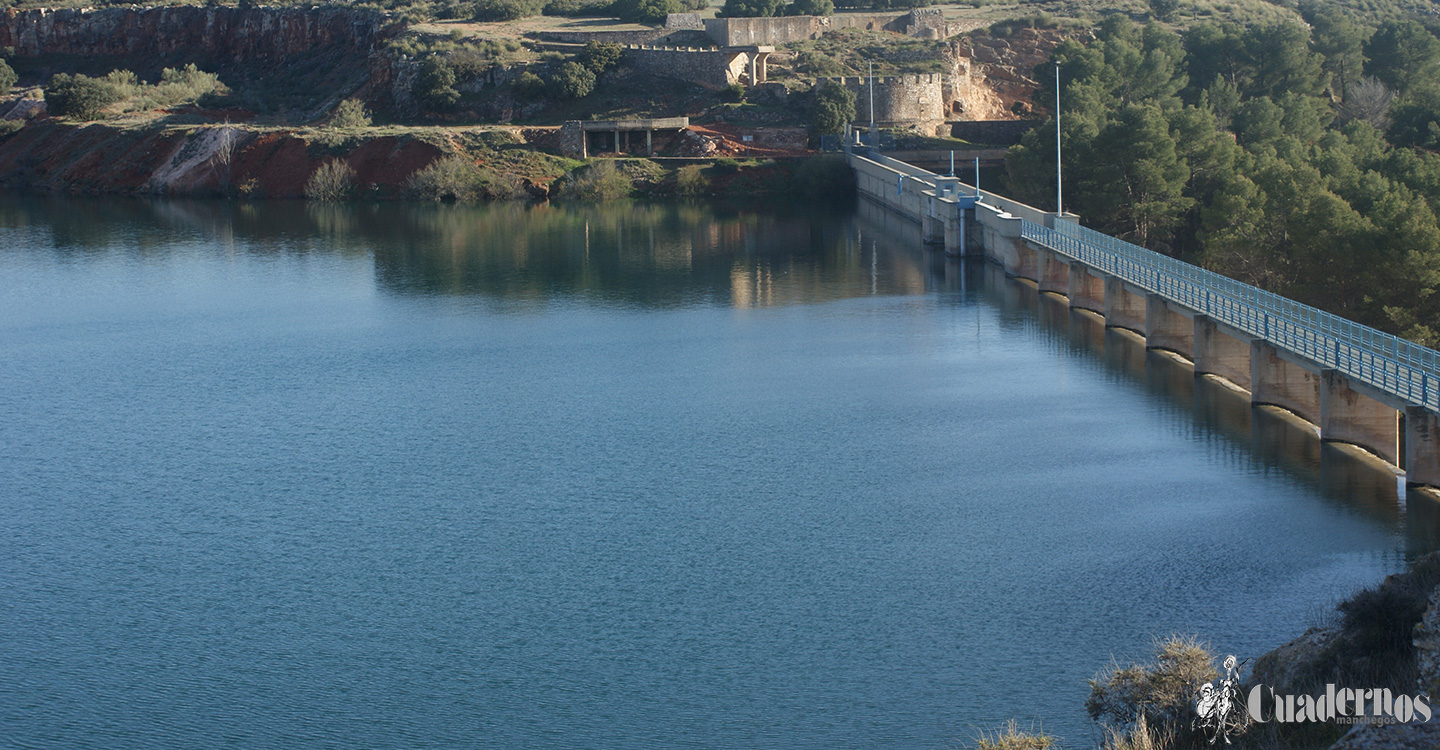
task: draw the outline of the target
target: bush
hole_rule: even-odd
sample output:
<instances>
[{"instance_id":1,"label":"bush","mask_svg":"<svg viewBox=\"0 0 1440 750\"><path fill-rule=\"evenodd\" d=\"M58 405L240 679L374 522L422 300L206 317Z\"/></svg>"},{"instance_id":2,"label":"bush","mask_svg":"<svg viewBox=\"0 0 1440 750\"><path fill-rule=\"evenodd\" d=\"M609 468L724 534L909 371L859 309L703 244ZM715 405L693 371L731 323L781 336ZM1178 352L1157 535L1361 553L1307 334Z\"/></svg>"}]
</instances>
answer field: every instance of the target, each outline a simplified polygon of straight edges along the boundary
<instances>
[{"instance_id":1,"label":"bush","mask_svg":"<svg viewBox=\"0 0 1440 750\"><path fill-rule=\"evenodd\" d=\"M701 165L689 165L679 168L676 177L676 193L683 196L698 196L709 192L710 187L708 179L704 176Z\"/></svg>"},{"instance_id":2,"label":"bush","mask_svg":"<svg viewBox=\"0 0 1440 750\"><path fill-rule=\"evenodd\" d=\"M526 71L516 78L512 85L512 90L517 98L527 101L537 100L544 96L546 88L545 82L538 76L533 73Z\"/></svg>"},{"instance_id":3,"label":"bush","mask_svg":"<svg viewBox=\"0 0 1440 750\"><path fill-rule=\"evenodd\" d=\"M351 129L364 128L371 125L370 113L363 103L356 99L345 99L335 107L330 123L331 128L344 129Z\"/></svg>"},{"instance_id":4,"label":"bush","mask_svg":"<svg viewBox=\"0 0 1440 750\"><path fill-rule=\"evenodd\" d=\"M455 155L440 159L413 174L406 183L405 192L410 197L423 200L465 202L487 199L514 198L522 192L520 184L513 177L497 175L480 167L466 157Z\"/></svg>"},{"instance_id":5,"label":"bush","mask_svg":"<svg viewBox=\"0 0 1440 750\"><path fill-rule=\"evenodd\" d=\"M353 168L343 161L336 159L323 163L307 181L304 191L306 197L312 200L323 201L339 201L348 198L354 193L356 185L356 174Z\"/></svg>"},{"instance_id":6,"label":"bush","mask_svg":"<svg viewBox=\"0 0 1440 750\"><path fill-rule=\"evenodd\" d=\"M0 120L0 139L18 132L26 125L25 121L21 119L15 119L11 120Z\"/></svg>"},{"instance_id":7,"label":"bush","mask_svg":"<svg viewBox=\"0 0 1440 750\"><path fill-rule=\"evenodd\" d=\"M566 62L551 76L549 83L549 92L552 97L558 99L574 99L581 98L591 93L595 87L596 77L594 73L585 67L575 62Z\"/></svg>"},{"instance_id":8,"label":"bush","mask_svg":"<svg viewBox=\"0 0 1440 750\"><path fill-rule=\"evenodd\" d=\"M18 77L14 70L8 64L5 59L0 59L0 93L7 92L17 84Z\"/></svg>"},{"instance_id":9,"label":"bush","mask_svg":"<svg viewBox=\"0 0 1440 750\"><path fill-rule=\"evenodd\" d=\"M680 12L681 6L678 0L616 0L611 10L623 20L638 23L662 23L668 14Z\"/></svg>"},{"instance_id":10,"label":"bush","mask_svg":"<svg viewBox=\"0 0 1440 750\"><path fill-rule=\"evenodd\" d=\"M631 180L617 168L613 160L600 160L591 166L577 170L566 176L561 182L559 193L561 197L578 200L593 201L611 200L627 196L632 188Z\"/></svg>"},{"instance_id":11,"label":"bush","mask_svg":"<svg viewBox=\"0 0 1440 750\"><path fill-rule=\"evenodd\" d=\"M532 16L540 15L543 5L542 0L477 0L473 16L476 21L487 22L516 20Z\"/></svg>"},{"instance_id":12,"label":"bush","mask_svg":"<svg viewBox=\"0 0 1440 750\"><path fill-rule=\"evenodd\" d=\"M619 62L623 54L623 49L620 44L592 41L588 41L578 57L581 64L597 76L616 66Z\"/></svg>"},{"instance_id":13,"label":"bush","mask_svg":"<svg viewBox=\"0 0 1440 750\"><path fill-rule=\"evenodd\" d=\"M441 112L453 110L459 101L461 95L454 87L457 79L453 70L443 58L431 56L423 61L412 88L412 96L427 110Z\"/></svg>"},{"instance_id":14,"label":"bush","mask_svg":"<svg viewBox=\"0 0 1440 750\"><path fill-rule=\"evenodd\" d=\"M1039 730L1025 731L1019 730L1016 721L1012 719L1000 729L990 732L982 731L976 741L976 750L1052 750L1058 750L1057 741L1052 737Z\"/></svg>"},{"instance_id":15,"label":"bush","mask_svg":"<svg viewBox=\"0 0 1440 750\"><path fill-rule=\"evenodd\" d=\"M832 0L795 0L785 9L786 15L797 15L826 16L833 15L835 7Z\"/></svg>"},{"instance_id":16,"label":"bush","mask_svg":"<svg viewBox=\"0 0 1440 750\"><path fill-rule=\"evenodd\" d=\"M719 15L723 17L767 17L779 15L784 4L783 0L726 0L724 5Z\"/></svg>"},{"instance_id":17,"label":"bush","mask_svg":"<svg viewBox=\"0 0 1440 750\"><path fill-rule=\"evenodd\" d=\"M43 91L49 114L85 120L97 119L105 108L121 100L122 96L111 84L102 79L95 79L79 74L72 76L61 73L53 76Z\"/></svg>"},{"instance_id":18,"label":"bush","mask_svg":"<svg viewBox=\"0 0 1440 750\"><path fill-rule=\"evenodd\" d=\"M855 94L845 87L831 82L826 82L815 89L811 106L810 118L810 131L813 136L832 135L841 133L846 123L853 122L856 116L855 101Z\"/></svg>"},{"instance_id":19,"label":"bush","mask_svg":"<svg viewBox=\"0 0 1440 750\"><path fill-rule=\"evenodd\" d=\"M720 97L723 101L732 102L740 102L744 100L746 95L746 89L741 83L737 82L731 84L720 92Z\"/></svg>"},{"instance_id":20,"label":"bush","mask_svg":"<svg viewBox=\"0 0 1440 750\"><path fill-rule=\"evenodd\" d=\"M192 63L180 69L167 68L163 70L160 82L153 86L141 87L135 92L144 97L145 108L168 108L197 102L207 95L221 92L225 90L217 75L200 70ZM127 96L136 95L125 91L126 85L134 87L134 75L126 71L119 71L110 75L124 74L128 76L128 81L115 81L116 86Z\"/></svg>"},{"instance_id":21,"label":"bush","mask_svg":"<svg viewBox=\"0 0 1440 750\"><path fill-rule=\"evenodd\" d=\"M1193 639L1173 636L1158 646L1154 665L1133 664L1123 668L1113 665L1090 681L1090 693L1085 706L1091 718L1105 723L1118 736L1130 736L1139 740L1142 719L1146 735L1153 731L1189 737L1197 736L1190 720L1194 713L1191 702L1199 685L1215 680L1218 674L1208 650Z\"/></svg>"},{"instance_id":22,"label":"bush","mask_svg":"<svg viewBox=\"0 0 1440 750\"><path fill-rule=\"evenodd\" d=\"M713 163L713 167L716 173L724 175L737 173L741 169L741 164L738 160L730 158L718 158Z\"/></svg>"},{"instance_id":23,"label":"bush","mask_svg":"<svg viewBox=\"0 0 1440 750\"><path fill-rule=\"evenodd\" d=\"M552 16L575 17L597 17L607 15L611 10L612 2L608 0L549 0L542 10L543 15Z\"/></svg>"}]
</instances>

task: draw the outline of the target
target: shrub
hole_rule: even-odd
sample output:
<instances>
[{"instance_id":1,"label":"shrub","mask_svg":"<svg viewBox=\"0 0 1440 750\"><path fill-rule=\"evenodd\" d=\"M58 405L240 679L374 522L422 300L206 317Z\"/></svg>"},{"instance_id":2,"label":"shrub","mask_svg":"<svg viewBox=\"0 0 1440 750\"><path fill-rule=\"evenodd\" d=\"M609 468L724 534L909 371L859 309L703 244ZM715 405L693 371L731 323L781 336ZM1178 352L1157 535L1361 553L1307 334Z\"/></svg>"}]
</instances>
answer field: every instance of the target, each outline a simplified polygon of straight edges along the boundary
<instances>
[{"instance_id":1,"label":"shrub","mask_svg":"<svg viewBox=\"0 0 1440 750\"><path fill-rule=\"evenodd\" d=\"M339 201L350 197L354 192L356 185L356 174L353 168L343 161L336 159L322 164L311 176L306 184L304 192L308 199L320 201Z\"/></svg>"},{"instance_id":2,"label":"shrub","mask_svg":"<svg viewBox=\"0 0 1440 750\"><path fill-rule=\"evenodd\" d=\"M726 17L767 17L779 15L784 4L783 0L726 0L724 5L719 15Z\"/></svg>"},{"instance_id":3,"label":"shrub","mask_svg":"<svg viewBox=\"0 0 1440 750\"><path fill-rule=\"evenodd\" d=\"M406 183L405 192L410 197L424 200L466 202L488 199L513 198L522 192L519 182L509 175L498 175L482 168L469 159L458 155L441 158L413 174Z\"/></svg>"},{"instance_id":4,"label":"shrub","mask_svg":"<svg viewBox=\"0 0 1440 750\"><path fill-rule=\"evenodd\" d=\"M1052 750L1058 750L1057 741L1052 737L1039 730L1025 731L1019 730L1016 720L1011 719L1001 729L990 732L982 731L976 739L976 750Z\"/></svg>"},{"instance_id":5,"label":"shrub","mask_svg":"<svg viewBox=\"0 0 1440 750\"><path fill-rule=\"evenodd\" d=\"M217 75L200 70L192 63L180 69L163 68L160 82L151 87L142 87L136 93L144 97L147 108L167 108L197 102L206 95L221 92L224 88ZM128 75L130 85L134 84L134 75L125 70L120 72ZM124 83L116 81L117 87L124 91Z\"/></svg>"},{"instance_id":6,"label":"shrub","mask_svg":"<svg viewBox=\"0 0 1440 750\"><path fill-rule=\"evenodd\" d=\"M475 5L473 20L484 22L516 20L540 14L543 6L541 0L478 0Z\"/></svg>"},{"instance_id":7,"label":"shrub","mask_svg":"<svg viewBox=\"0 0 1440 750\"><path fill-rule=\"evenodd\" d=\"M25 121L21 119L15 119L11 120L0 120L0 139L18 132L26 125Z\"/></svg>"},{"instance_id":8,"label":"shrub","mask_svg":"<svg viewBox=\"0 0 1440 750\"><path fill-rule=\"evenodd\" d=\"M737 82L731 84L720 92L720 98L725 101L730 102L740 102L745 99L746 91L745 87L741 83Z\"/></svg>"},{"instance_id":9,"label":"shrub","mask_svg":"<svg viewBox=\"0 0 1440 750\"><path fill-rule=\"evenodd\" d=\"M697 196L709 192L710 187L708 179L704 176L701 165L687 165L677 170L676 183L676 193L685 196Z\"/></svg>"},{"instance_id":10,"label":"shrub","mask_svg":"<svg viewBox=\"0 0 1440 750\"><path fill-rule=\"evenodd\" d=\"M719 158L714 161L713 165L714 169L717 174L733 174L739 171L741 167L741 163L737 160L730 158Z\"/></svg>"},{"instance_id":11,"label":"shrub","mask_svg":"<svg viewBox=\"0 0 1440 750\"><path fill-rule=\"evenodd\" d=\"M616 66L619 62L623 54L623 49L620 44L592 41L587 42L579 56L580 63L597 76Z\"/></svg>"},{"instance_id":12,"label":"shrub","mask_svg":"<svg viewBox=\"0 0 1440 750\"><path fill-rule=\"evenodd\" d=\"M344 129L351 129L364 128L371 125L371 118L370 113L363 103L356 99L345 99L335 107L330 123L331 128Z\"/></svg>"},{"instance_id":13,"label":"shrub","mask_svg":"<svg viewBox=\"0 0 1440 750\"><path fill-rule=\"evenodd\" d=\"M1090 681L1090 693L1085 706L1091 718L1102 722L1118 733L1140 739L1138 729L1143 718L1146 733L1156 730L1189 736L1194 733L1190 719L1193 714L1191 702L1199 685L1216 679L1217 673L1210 652L1192 638L1173 636L1158 645L1155 664L1151 665L1134 664L1123 668L1113 665Z\"/></svg>"},{"instance_id":14,"label":"shrub","mask_svg":"<svg viewBox=\"0 0 1440 750\"><path fill-rule=\"evenodd\" d=\"M560 186L559 195L564 198L589 201L602 201L615 199L627 196L632 188L631 180L617 168L612 160L600 160L596 163L566 175Z\"/></svg>"},{"instance_id":15,"label":"shrub","mask_svg":"<svg viewBox=\"0 0 1440 750\"><path fill-rule=\"evenodd\" d=\"M54 75L43 91L48 110L51 114L85 120L97 119L104 108L119 101L121 96L112 85L101 79L95 79L79 74L72 76L63 73Z\"/></svg>"},{"instance_id":16,"label":"shrub","mask_svg":"<svg viewBox=\"0 0 1440 750\"><path fill-rule=\"evenodd\" d=\"M426 109L438 112L444 112L453 109L459 102L460 94L454 87L457 79L453 70L444 59L432 56L424 60L412 88L412 96Z\"/></svg>"},{"instance_id":17,"label":"shrub","mask_svg":"<svg viewBox=\"0 0 1440 750\"><path fill-rule=\"evenodd\" d=\"M17 75L4 59L0 59L0 93L7 92L14 87L18 79Z\"/></svg>"},{"instance_id":18,"label":"shrub","mask_svg":"<svg viewBox=\"0 0 1440 750\"><path fill-rule=\"evenodd\" d=\"M617 0L612 7L612 11L623 20L639 23L662 23L668 14L682 11L678 0Z\"/></svg>"},{"instance_id":19,"label":"shrub","mask_svg":"<svg viewBox=\"0 0 1440 750\"><path fill-rule=\"evenodd\" d=\"M846 123L854 121L856 114L854 93L845 87L831 82L826 82L815 89L812 100L810 116L810 133L814 136L839 134Z\"/></svg>"},{"instance_id":20,"label":"shrub","mask_svg":"<svg viewBox=\"0 0 1440 750\"><path fill-rule=\"evenodd\" d=\"M603 16L609 13L612 5L611 0L549 0L542 10L543 14L549 16L578 17Z\"/></svg>"},{"instance_id":21,"label":"shrub","mask_svg":"<svg viewBox=\"0 0 1440 750\"><path fill-rule=\"evenodd\" d=\"M591 93L595 86L596 78L594 73L585 67L575 62L566 62L551 76L549 83L549 92L555 99L574 99L583 97Z\"/></svg>"},{"instance_id":22,"label":"shrub","mask_svg":"<svg viewBox=\"0 0 1440 750\"><path fill-rule=\"evenodd\" d=\"M834 14L835 5L831 0L795 0L784 10L787 15L829 16Z\"/></svg>"},{"instance_id":23,"label":"shrub","mask_svg":"<svg viewBox=\"0 0 1440 750\"><path fill-rule=\"evenodd\" d=\"M536 100L544 96L546 87L545 82L538 76L533 73L526 71L516 78L512 85L512 90L517 98L528 101Z\"/></svg>"}]
</instances>

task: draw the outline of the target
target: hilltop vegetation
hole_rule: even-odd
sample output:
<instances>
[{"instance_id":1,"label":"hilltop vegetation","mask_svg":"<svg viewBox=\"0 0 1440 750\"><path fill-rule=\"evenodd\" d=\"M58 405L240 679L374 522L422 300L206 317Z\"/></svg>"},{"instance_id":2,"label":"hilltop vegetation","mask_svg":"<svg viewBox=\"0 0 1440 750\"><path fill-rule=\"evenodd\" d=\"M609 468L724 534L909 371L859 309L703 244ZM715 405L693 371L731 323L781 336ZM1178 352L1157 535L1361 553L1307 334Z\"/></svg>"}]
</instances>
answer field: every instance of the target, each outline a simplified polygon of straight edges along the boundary
<instances>
[{"instance_id":1,"label":"hilltop vegetation","mask_svg":"<svg viewBox=\"0 0 1440 750\"><path fill-rule=\"evenodd\" d=\"M1440 340L1440 157L1440 39L1419 22L1398 19L1367 27L1333 6L1311 3L1300 8L1313 31L1291 22L1254 25L1203 23L1178 34L1154 22L1141 26L1122 16L1107 17L1089 44L1069 41L1055 51L1061 67L1067 208L1099 229L1161 251L1185 257L1233 277L1431 345ZM1054 124L1052 118L1013 148L1008 160L1010 190L1016 197L1054 209ZM1039 102L1054 101L1053 78L1040 74Z\"/></svg>"}]
</instances>

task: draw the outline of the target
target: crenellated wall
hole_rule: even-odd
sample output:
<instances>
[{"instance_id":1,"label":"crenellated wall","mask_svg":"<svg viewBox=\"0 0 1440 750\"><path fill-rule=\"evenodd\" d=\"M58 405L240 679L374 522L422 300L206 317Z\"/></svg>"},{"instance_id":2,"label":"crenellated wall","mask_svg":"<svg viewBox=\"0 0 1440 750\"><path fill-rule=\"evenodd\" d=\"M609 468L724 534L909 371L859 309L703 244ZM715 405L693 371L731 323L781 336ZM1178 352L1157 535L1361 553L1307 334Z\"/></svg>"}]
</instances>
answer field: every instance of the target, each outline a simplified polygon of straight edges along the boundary
<instances>
[{"instance_id":1,"label":"crenellated wall","mask_svg":"<svg viewBox=\"0 0 1440 750\"><path fill-rule=\"evenodd\" d=\"M944 94L946 76L942 74L915 74L901 76L875 77L873 91L876 124L887 127L914 127L930 135L940 134L942 129L949 133L945 123L947 111ZM871 88L867 77L825 78L826 82L842 85L856 95L856 122L863 124L870 121Z\"/></svg>"}]
</instances>

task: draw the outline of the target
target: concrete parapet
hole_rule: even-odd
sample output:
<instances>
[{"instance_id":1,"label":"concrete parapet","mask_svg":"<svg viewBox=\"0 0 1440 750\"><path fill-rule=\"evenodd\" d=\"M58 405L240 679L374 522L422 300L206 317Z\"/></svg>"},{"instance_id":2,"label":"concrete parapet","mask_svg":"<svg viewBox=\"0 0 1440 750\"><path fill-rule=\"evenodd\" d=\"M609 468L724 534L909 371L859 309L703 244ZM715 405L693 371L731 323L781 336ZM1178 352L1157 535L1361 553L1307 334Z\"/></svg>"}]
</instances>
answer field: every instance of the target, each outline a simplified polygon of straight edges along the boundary
<instances>
[{"instance_id":1,"label":"concrete parapet","mask_svg":"<svg viewBox=\"0 0 1440 750\"><path fill-rule=\"evenodd\" d=\"M1413 406L1405 408L1405 453L1404 466L1407 484L1435 487L1440 487L1440 416L1423 407Z\"/></svg>"},{"instance_id":2,"label":"concrete parapet","mask_svg":"<svg viewBox=\"0 0 1440 750\"><path fill-rule=\"evenodd\" d=\"M1071 261L1069 265L1066 294L1070 301L1070 307L1104 314L1105 305L1104 300L1105 296L1104 279L1091 273L1088 267L1080 261Z\"/></svg>"},{"instance_id":3,"label":"concrete parapet","mask_svg":"<svg viewBox=\"0 0 1440 750\"><path fill-rule=\"evenodd\" d=\"M1106 276L1104 282L1104 307L1103 312L1107 327L1120 328L1135 331L1143 336L1146 332L1146 298L1130 291L1123 280L1118 277Z\"/></svg>"},{"instance_id":4,"label":"concrete parapet","mask_svg":"<svg viewBox=\"0 0 1440 750\"><path fill-rule=\"evenodd\" d=\"M1321 422L1320 405L1320 375L1282 356L1280 351L1270 343L1262 340L1251 341L1250 365L1251 403L1277 406L1288 410L1308 421L1317 425Z\"/></svg>"},{"instance_id":5,"label":"concrete parapet","mask_svg":"<svg viewBox=\"0 0 1440 750\"><path fill-rule=\"evenodd\" d=\"M1049 249L1038 250L1039 279L1037 279L1040 292L1050 292L1062 295L1068 295L1070 280L1070 262Z\"/></svg>"},{"instance_id":6,"label":"concrete parapet","mask_svg":"<svg viewBox=\"0 0 1440 750\"><path fill-rule=\"evenodd\" d=\"M1353 388L1349 379L1337 370L1325 369L1320 374L1319 403L1321 440L1349 443L1365 448L1393 464L1399 464L1399 411L1385 404L1370 398Z\"/></svg>"},{"instance_id":7,"label":"concrete parapet","mask_svg":"<svg viewBox=\"0 0 1440 750\"><path fill-rule=\"evenodd\" d=\"M1151 293L1146 296L1146 312L1145 331L1147 348L1167 350L1181 355L1194 360L1194 341L1195 327L1190 317L1175 311L1162 295Z\"/></svg>"}]
</instances>

